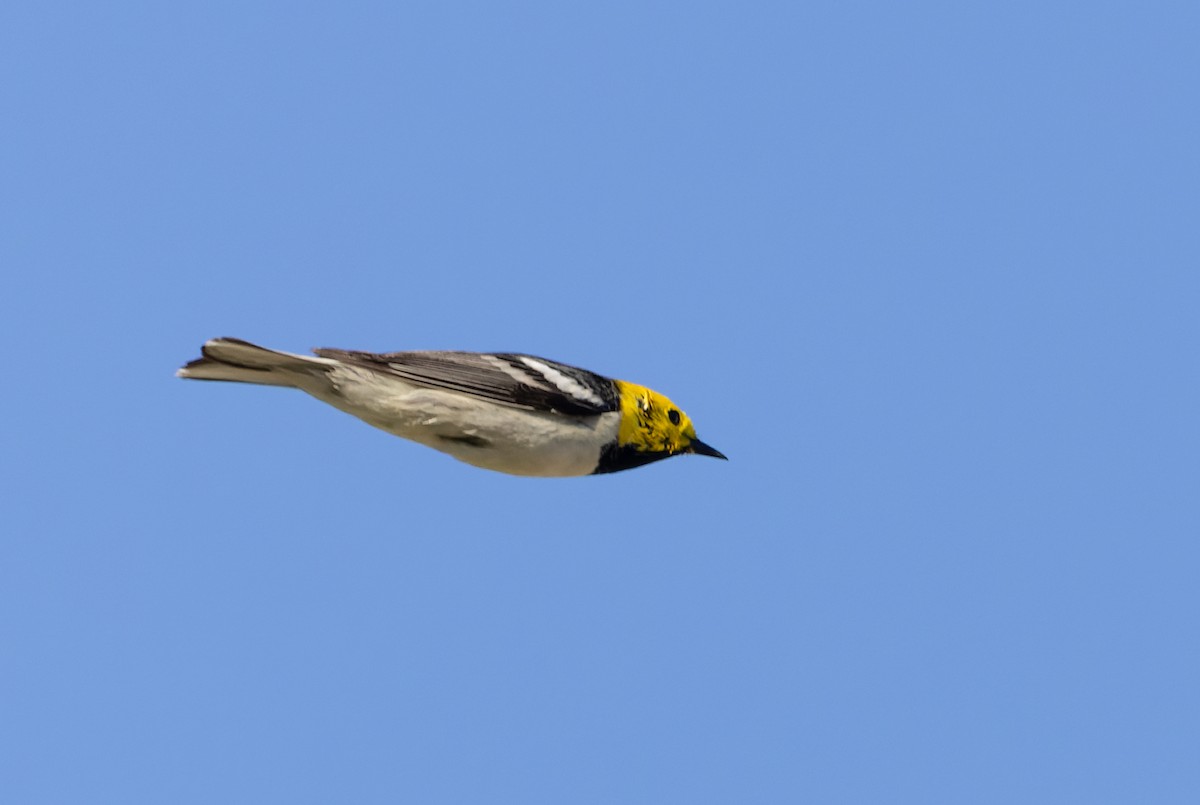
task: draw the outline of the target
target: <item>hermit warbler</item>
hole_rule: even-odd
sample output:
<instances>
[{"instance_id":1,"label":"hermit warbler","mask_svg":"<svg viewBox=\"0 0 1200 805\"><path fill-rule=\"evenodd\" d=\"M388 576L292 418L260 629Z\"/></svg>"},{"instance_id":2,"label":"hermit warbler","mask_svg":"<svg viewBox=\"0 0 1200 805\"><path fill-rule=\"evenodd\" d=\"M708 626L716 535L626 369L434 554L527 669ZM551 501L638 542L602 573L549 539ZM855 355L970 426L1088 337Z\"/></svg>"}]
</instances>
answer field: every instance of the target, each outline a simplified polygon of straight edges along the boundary
<instances>
[{"instance_id":1,"label":"hermit warbler","mask_svg":"<svg viewBox=\"0 0 1200 805\"><path fill-rule=\"evenodd\" d=\"M647 388L546 359L522 354L425 351L380 354L334 349L316 349L313 357L270 350L238 339L224 338L207 341L200 357L178 370L177 376L190 379L240 382L297 388L382 430L433 448L475 466L516 475L554 477L607 473L633 468L676 455L690 453L725 459L723 454L698 439L690 419L666 397Z\"/></svg>"}]
</instances>

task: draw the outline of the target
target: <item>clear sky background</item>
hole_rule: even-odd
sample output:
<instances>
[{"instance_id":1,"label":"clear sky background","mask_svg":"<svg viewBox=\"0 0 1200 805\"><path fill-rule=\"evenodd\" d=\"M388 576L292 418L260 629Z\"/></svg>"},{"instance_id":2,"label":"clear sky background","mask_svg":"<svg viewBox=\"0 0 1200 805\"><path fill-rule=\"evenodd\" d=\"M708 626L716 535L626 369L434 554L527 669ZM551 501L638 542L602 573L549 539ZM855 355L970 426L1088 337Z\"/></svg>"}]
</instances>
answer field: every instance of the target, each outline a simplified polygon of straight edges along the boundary
<instances>
[{"instance_id":1,"label":"clear sky background","mask_svg":"<svg viewBox=\"0 0 1200 805\"><path fill-rule=\"evenodd\" d=\"M1194 803L1200 801L1200 381L1200 55L1196 3L511 3L6 2L0 10L0 332L3 336L0 576L0 791L9 803ZM279 348L524 350L651 386L674 397L730 462L687 457L608 477L540 481L490 474L369 428L294 391L178 381L172 373L211 336L238 336Z\"/></svg>"}]
</instances>

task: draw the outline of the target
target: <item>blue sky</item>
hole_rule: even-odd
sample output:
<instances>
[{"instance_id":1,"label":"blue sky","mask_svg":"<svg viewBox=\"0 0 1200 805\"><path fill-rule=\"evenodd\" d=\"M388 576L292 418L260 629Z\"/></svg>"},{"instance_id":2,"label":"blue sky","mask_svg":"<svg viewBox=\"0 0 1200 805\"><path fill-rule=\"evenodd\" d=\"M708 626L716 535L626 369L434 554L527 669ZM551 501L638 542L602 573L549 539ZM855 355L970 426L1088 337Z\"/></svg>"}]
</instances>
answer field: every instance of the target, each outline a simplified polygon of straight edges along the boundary
<instances>
[{"instance_id":1,"label":"blue sky","mask_svg":"<svg viewBox=\"0 0 1200 805\"><path fill-rule=\"evenodd\" d=\"M409 4L12 2L0 10L0 194L4 381L0 569L0 786L9 802L831 803L1194 802L1200 797L1198 355L1200 168L1198 8L1186 3ZM679 402L730 462L683 458L608 477L541 481L490 474L381 433L295 392L176 381L173 370L219 334L281 347L529 351L657 388Z\"/></svg>"}]
</instances>

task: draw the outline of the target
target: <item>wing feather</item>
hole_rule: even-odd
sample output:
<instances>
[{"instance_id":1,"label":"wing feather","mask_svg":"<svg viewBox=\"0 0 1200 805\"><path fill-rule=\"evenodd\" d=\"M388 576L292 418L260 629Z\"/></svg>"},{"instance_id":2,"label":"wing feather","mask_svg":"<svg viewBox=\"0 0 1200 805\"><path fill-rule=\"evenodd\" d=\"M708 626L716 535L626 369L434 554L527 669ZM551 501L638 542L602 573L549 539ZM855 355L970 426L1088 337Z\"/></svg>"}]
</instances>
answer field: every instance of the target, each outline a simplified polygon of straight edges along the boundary
<instances>
[{"instance_id":1,"label":"wing feather","mask_svg":"<svg viewBox=\"0 0 1200 805\"><path fill-rule=\"evenodd\" d=\"M449 390L516 407L576 416L588 416L620 410L614 381L589 371L542 358L514 353L482 353L435 351L377 353L321 348L313 350L316 355L392 375L419 386Z\"/></svg>"}]
</instances>

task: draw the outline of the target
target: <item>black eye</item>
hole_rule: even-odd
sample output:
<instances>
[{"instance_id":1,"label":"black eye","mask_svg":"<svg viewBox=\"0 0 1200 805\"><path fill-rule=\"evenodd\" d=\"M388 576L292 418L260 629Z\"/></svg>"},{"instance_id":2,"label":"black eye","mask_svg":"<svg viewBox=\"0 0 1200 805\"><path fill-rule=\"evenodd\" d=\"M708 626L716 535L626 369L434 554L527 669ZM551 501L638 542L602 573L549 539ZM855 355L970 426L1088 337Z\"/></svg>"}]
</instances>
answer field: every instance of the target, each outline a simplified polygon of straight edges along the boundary
<instances>
[{"instance_id":1,"label":"black eye","mask_svg":"<svg viewBox=\"0 0 1200 805\"><path fill-rule=\"evenodd\" d=\"M679 411L675 409L670 409L668 413L668 417L672 425L678 426L680 423L680 419L681 419Z\"/></svg>"}]
</instances>

